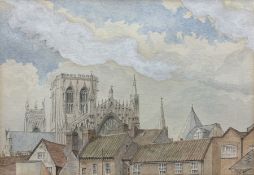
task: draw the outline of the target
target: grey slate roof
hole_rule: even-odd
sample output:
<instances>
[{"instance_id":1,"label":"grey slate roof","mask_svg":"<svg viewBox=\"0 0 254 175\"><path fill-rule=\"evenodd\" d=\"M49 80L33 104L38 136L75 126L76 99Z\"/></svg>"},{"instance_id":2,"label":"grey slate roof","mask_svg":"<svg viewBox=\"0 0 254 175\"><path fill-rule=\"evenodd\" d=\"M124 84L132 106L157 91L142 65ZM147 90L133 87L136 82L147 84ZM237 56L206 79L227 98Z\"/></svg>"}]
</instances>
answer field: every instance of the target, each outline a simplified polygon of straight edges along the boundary
<instances>
[{"instance_id":1,"label":"grey slate roof","mask_svg":"<svg viewBox=\"0 0 254 175\"><path fill-rule=\"evenodd\" d=\"M140 145L145 145L154 143L156 139L160 134L163 131L160 129L146 129L142 130L139 130L137 135L134 139L133 141Z\"/></svg>"},{"instance_id":2,"label":"grey slate roof","mask_svg":"<svg viewBox=\"0 0 254 175\"><path fill-rule=\"evenodd\" d=\"M14 131L7 131L7 138L11 138L12 140L12 151L15 152L25 152L32 151L34 148L42 138L51 141L55 141L55 133L51 132L32 132Z\"/></svg>"},{"instance_id":3,"label":"grey slate roof","mask_svg":"<svg viewBox=\"0 0 254 175\"><path fill-rule=\"evenodd\" d=\"M203 133L203 138L209 138L210 134L215 127L219 127L221 128L220 124L216 123L213 124L200 126L198 126L194 128L186 135L185 139L193 139L194 135L199 128Z\"/></svg>"},{"instance_id":4,"label":"grey slate roof","mask_svg":"<svg viewBox=\"0 0 254 175\"><path fill-rule=\"evenodd\" d=\"M80 158L86 159L90 159L95 158L93 159L108 158L112 158L117 154L119 150L124 144L128 139L128 135L126 134L119 134L115 135L101 136L89 143L85 147L82 151L80 155Z\"/></svg>"},{"instance_id":5,"label":"grey slate roof","mask_svg":"<svg viewBox=\"0 0 254 175\"><path fill-rule=\"evenodd\" d=\"M182 134L182 138L186 138L186 137L188 134L193 128L203 126L201 122L195 112L193 107L192 106L190 114L188 116L185 126L184 130Z\"/></svg>"},{"instance_id":6,"label":"grey slate roof","mask_svg":"<svg viewBox=\"0 0 254 175\"><path fill-rule=\"evenodd\" d=\"M196 140L180 141L169 143L163 144L159 144L145 145L140 147L137 152L133 159L133 162L165 162L186 161L194 161L203 160L211 141L210 139L199 139L201 140Z\"/></svg>"},{"instance_id":7,"label":"grey slate roof","mask_svg":"<svg viewBox=\"0 0 254 175\"><path fill-rule=\"evenodd\" d=\"M239 171L246 170L250 170L254 171L254 150L250 150L252 151L249 151L246 155L233 165L230 169L233 169Z\"/></svg>"}]
</instances>

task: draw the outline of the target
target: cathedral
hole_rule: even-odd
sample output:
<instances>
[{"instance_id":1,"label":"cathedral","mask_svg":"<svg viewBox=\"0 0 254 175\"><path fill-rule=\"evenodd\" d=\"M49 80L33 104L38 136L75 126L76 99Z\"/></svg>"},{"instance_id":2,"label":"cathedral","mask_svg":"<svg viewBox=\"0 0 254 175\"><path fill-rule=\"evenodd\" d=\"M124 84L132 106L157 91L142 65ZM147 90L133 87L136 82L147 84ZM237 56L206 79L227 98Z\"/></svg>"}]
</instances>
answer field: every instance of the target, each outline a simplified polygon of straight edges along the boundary
<instances>
[{"instance_id":1,"label":"cathedral","mask_svg":"<svg viewBox=\"0 0 254 175\"><path fill-rule=\"evenodd\" d=\"M67 74L62 73L56 76L54 80L51 83L50 93L51 103L50 116L49 121L51 130L47 131L46 122L45 104L43 100L41 107L38 107L36 102L33 108L27 101L25 105L24 131L12 131L6 130L5 135L5 147L4 154L6 155L29 154L39 141L42 139L62 144L68 145L68 142L73 142L73 150L80 150L86 144L88 135L94 137L107 136L117 134L128 134L136 143L141 144L162 143L171 142L172 140L168 138L168 128L166 127L163 108L163 102L161 98L161 116L157 118L160 122L160 129L141 129L139 119L139 95L137 91L137 83L134 75L133 81L130 85L131 93L128 102L114 98L114 91L112 85L109 89L108 98L98 100L97 91L98 79L95 75Z\"/></svg>"}]
</instances>

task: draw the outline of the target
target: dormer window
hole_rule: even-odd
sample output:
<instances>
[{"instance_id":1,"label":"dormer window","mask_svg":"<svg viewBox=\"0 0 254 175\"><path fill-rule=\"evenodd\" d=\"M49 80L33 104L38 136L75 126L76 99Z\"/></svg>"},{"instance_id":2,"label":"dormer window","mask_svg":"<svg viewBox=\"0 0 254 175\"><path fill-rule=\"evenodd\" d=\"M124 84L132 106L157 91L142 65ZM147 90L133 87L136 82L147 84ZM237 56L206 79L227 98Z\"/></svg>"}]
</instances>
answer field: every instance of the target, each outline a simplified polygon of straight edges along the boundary
<instances>
[{"instance_id":1,"label":"dormer window","mask_svg":"<svg viewBox=\"0 0 254 175\"><path fill-rule=\"evenodd\" d=\"M202 139L203 137L203 131L200 129L198 129L195 133L193 139Z\"/></svg>"}]
</instances>

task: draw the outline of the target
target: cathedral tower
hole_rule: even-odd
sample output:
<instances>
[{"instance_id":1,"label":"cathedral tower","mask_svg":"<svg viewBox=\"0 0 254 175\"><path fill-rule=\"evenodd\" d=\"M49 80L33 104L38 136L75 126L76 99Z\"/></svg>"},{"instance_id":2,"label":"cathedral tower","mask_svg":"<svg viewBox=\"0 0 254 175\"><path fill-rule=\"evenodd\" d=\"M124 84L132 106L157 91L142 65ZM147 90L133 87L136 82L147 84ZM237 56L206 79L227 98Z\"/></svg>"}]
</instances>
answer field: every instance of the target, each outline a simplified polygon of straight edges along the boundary
<instances>
[{"instance_id":1,"label":"cathedral tower","mask_svg":"<svg viewBox=\"0 0 254 175\"><path fill-rule=\"evenodd\" d=\"M25 106L26 110L25 115L24 127L24 131L29 132L44 132L46 129L45 109L45 103L46 102L42 101L42 107L40 108L38 108L37 103L36 101L33 109L29 106L29 102L27 101Z\"/></svg>"},{"instance_id":2,"label":"cathedral tower","mask_svg":"<svg viewBox=\"0 0 254 175\"><path fill-rule=\"evenodd\" d=\"M60 143L66 143L65 133L70 130L73 130L77 125L82 123L82 121L86 121L84 125L88 128L93 128L95 122L94 115L96 107L97 88L97 84L98 80L94 75L87 75L61 74L57 76L51 85L51 99L52 103L51 122L51 131L56 131L56 141Z\"/></svg>"}]
</instances>

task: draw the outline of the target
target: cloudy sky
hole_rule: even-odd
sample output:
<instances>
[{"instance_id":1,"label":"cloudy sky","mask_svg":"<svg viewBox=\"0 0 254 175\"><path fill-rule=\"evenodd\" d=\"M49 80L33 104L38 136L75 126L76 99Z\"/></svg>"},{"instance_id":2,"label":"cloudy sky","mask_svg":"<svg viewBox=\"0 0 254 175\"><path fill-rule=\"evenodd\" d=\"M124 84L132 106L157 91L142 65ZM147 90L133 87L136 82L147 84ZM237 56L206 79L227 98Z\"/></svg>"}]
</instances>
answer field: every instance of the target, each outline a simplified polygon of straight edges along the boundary
<instances>
[{"instance_id":1,"label":"cloudy sky","mask_svg":"<svg viewBox=\"0 0 254 175\"><path fill-rule=\"evenodd\" d=\"M160 107L160 97L164 97L166 119L171 137L177 137L183 127L191 106L193 104L196 112L203 124L220 123L225 131L230 126L243 131L254 121L253 81L254 61L254 2L250 0L241 1L233 0L218 0L214 1L206 0L172 0L168 1L150 0L143 1L137 0L93 0L78 0L74 1L64 0L35 0L31 1L9 0L0 0L0 83L1 87L0 100L0 113L2 128L8 128L12 130L23 130L24 105L27 98L33 105L37 100L39 107L41 99L46 98L48 118L50 109L49 90L49 84L56 74L63 72L68 73L81 73L88 74L92 71L99 79L99 98L106 97L110 85L114 86L115 97L121 99L128 100L131 89L133 75L135 74L137 78L138 91L140 95L140 119L142 128L155 128L159 126Z\"/></svg>"}]
</instances>

